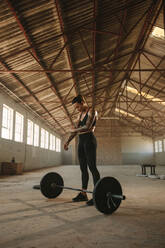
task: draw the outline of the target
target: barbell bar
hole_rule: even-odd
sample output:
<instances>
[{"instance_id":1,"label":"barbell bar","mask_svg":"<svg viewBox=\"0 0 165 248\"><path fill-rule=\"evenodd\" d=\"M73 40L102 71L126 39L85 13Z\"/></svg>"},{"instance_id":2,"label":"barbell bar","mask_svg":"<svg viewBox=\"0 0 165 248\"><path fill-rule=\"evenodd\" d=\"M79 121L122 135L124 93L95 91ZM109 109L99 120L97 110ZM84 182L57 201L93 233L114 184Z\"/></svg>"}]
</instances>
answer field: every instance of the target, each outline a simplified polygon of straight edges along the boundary
<instances>
[{"instance_id":1,"label":"barbell bar","mask_svg":"<svg viewBox=\"0 0 165 248\"><path fill-rule=\"evenodd\" d=\"M122 189L120 184L116 178L112 177L104 177L99 180L96 184L93 191L84 190L76 188L68 187L64 186L64 182L62 177L58 173L52 172L51 172L47 174L41 179L40 186L41 193L46 197L49 198L55 198L61 194L64 188L65 189L77 191L89 193L93 194L93 199L94 205L98 211L99 211L105 214L111 214L115 211L117 210L121 203L121 201L126 199L126 198L122 193Z\"/></svg>"},{"instance_id":2,"label":"barbell bar","mask_svg":"<svg viewBox=\"0 0 165 248\"><path fill-rule=\"evenodd\" d=\"M56 188L56 187L70 190L82 192L88 193L92 193L93 195L93 191L84 190L82 189L69 187L58 185L54 183L51 184L52 188ZM123 195L116 195L112 194L114 195L111 194L112 199L113 198L117 198L123 200L125 200L125 196ZM110 197L108 193L107 196L108 197Z\"/></svg>"}]
</instances>

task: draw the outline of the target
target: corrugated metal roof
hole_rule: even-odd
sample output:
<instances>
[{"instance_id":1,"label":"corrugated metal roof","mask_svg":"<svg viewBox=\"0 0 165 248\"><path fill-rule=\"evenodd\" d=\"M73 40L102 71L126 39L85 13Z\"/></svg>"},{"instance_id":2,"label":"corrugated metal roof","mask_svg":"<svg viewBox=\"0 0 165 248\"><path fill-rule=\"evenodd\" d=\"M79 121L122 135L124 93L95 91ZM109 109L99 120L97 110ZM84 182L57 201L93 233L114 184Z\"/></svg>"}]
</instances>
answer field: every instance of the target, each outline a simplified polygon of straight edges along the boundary
<instances>
[{"instance_id":1,"label":"corrugated metal roof","mask_svg":"<svg viewBox=\"0 0 165 248\"><path fill-rule=\"evenodd\" d=\"M163 12L162 7L163 1L141 0L116 0L112 1L106 0L86 0L82 1L76 0L67 1L63 0L24 0L20 1L12 0L2 0L0 11L0 77L1 83L14 93L40 116L47 119L48 123L63 135L75 121L74 108L71 104L71 99L78 93L83 94L89 106L94 103L100 117L110 117L119 114L114 111L116 106L128 113L132 113L141 118L141 122L129 116L124 116L120 113L120 120L126 123L135 124L145 135L154 136L164 132L162 125L158 127L157 123L163 121L158 114L163 112L163 107L160 103L152 102L141 96L131 93L122 87L125 81L126 85L147 93L164 100L164 87L165 81L163 71L165 67L164 56L164 41L149 36L153 25L163 26ZM148 118L147 123L144 124L144 118ZM147 68L151 71L141 71Z\"/></svg>"}]
</instances>

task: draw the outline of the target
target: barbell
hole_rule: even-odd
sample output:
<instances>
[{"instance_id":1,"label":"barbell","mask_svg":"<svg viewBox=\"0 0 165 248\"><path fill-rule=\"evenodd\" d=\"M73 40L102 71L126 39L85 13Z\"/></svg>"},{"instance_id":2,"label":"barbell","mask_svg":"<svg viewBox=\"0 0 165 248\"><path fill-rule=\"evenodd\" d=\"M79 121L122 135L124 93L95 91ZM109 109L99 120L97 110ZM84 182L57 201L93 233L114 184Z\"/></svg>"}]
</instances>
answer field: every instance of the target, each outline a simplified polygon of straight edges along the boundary
<instances>
[{"instance_id":1,"label":"barbell","mask_svg":"<svg viewBox=\"0 0 165 248\"><path fill-rule=\"evenodd\" d=\"M78 191L82 192L91 193L93 194L93 199L94 205L98 211L99 211L105 214L111 214L117 210L118 209L120 205L122 200L125 200L126 197L122 194L122 188L119 182L116 178L112 177L104 177L99 180L96 184L93 191L84 190L76 188L68 187L64 186L64 181L62 177L62 176L57 173L53 172L49 172L51 173L48 173L41 179L40 186L41 193L46 197L49 198L55 198L59 196L62 193L63 189Z\"/></svg>"}]
</instances>

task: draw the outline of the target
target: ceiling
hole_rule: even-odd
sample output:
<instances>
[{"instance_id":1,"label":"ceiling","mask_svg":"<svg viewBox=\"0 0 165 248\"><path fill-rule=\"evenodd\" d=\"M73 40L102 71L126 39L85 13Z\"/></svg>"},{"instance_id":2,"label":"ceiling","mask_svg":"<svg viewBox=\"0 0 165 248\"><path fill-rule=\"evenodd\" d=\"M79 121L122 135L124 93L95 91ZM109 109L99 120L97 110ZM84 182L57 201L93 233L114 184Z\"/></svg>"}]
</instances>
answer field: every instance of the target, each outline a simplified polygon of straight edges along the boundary
<instances>
[{"instance_id":1,"label":"ceiling","mask_svg":"<svg viewBox=\"0 0 165 248\"><path fill-rule=\"evenodd\" d=\"M77 114L71 101L75 95L82 94L85 98L87 105L96 107L100 120L118 118L120 122L129 126L143 134L151 137L155 137L165 134L165 50L165 39L156 38L150 34L155 26L164 28L165 20L165 4L163 0L82 0L36 0L1 0L0 19L0 89L8 93L16 101L35 113L41 118L60 135L65 135L75 122Z\"/></svg>"}]
</instances>

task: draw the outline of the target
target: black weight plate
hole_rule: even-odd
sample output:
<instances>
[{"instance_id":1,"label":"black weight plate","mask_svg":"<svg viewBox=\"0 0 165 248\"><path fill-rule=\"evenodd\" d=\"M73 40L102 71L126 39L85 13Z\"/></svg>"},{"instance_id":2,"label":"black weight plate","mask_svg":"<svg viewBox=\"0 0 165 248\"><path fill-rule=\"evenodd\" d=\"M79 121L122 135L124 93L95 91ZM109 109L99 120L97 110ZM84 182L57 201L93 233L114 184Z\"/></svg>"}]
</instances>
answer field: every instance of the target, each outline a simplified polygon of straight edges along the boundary
<instances>
[{"instance_id":1,"label":"black weight plate","mask_svg":"<svg viewBox=\"0 0 165 248\"><path fill-rule=\"evenodd\" d=\"M122 199L112 198L114 203L114 204L113 204L109 198L107 198L107 193L111 192L109 193L116 195L122 195L122 189L120 184L117 179L116 179L112 177L105 177L101 179L100 179L95 186L93 193L93 199L95 207L101 212L105 214L111 214L115 211L116 211L119 206L120 206L121 200ZM115 204L115 206L114 205Z\"/></svg>"},{"instance_id":2,"label":"black weight plate","mask_svg":"<svg viewBox=\"0 0 165 248\"><path fill-rule=\"evenodd\" d=\"M42 179L40 183L40 188L43 195L48 198L55 198L61 194L63 190L63 188L58 187L54 186L57 185L64 186L63 178L57 173L53 172L49 172L51 173L46 174Z\"/></svg>"}]
</instances>

